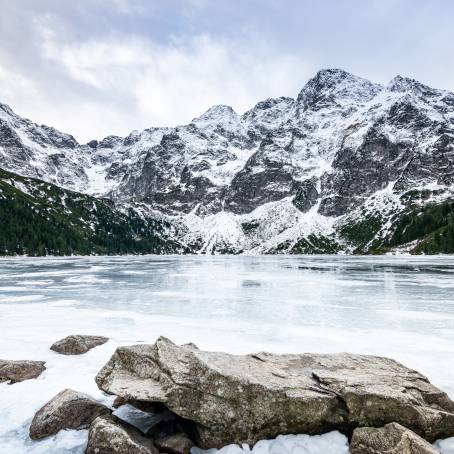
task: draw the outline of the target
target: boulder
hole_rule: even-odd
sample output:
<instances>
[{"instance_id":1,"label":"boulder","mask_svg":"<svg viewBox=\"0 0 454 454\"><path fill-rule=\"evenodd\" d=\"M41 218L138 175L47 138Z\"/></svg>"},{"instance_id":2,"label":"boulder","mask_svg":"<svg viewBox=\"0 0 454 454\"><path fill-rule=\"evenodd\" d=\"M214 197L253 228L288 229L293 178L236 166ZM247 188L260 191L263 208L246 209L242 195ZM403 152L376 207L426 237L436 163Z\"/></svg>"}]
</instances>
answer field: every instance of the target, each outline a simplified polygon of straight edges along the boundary
<instances>
[{"instance_id":1,"label":"boulder","mask_svg":"<svg viewBox=\"0 0 454 454\"><path fill-rule=\"evenodd\" d=\"M90 427L86 454L160 454L155 446L152 439L144 437L138 431L131 427L121 424L118 419L110 415L104 415L95 419Z\"/></svg>"},{"instance_id":2,"label":"boulder","mask_svg":"<svg viewBox=\"0 0 454 454\"><path fill-rule=\"evenodd\" d=\"M100 336L78 335L70 335L56 342L49 348L54 351L66 355L76 355L85 353L95 347L103 344L109 341L107 337Z\"/></svg>"},{"instance_id":3,"label":"boulder","mask_svg":"<svg viewBox=\"0 0 454 454\"><path fill-rule=\"evenodd\" d=\"M64 429L78 429L87 428L94 419L100 415L110 413L110 409L95 400L88 395L69 389L65 389L59 393L42 407L35 415L32 421L29 432L31 438L37 440L53 435Z\"/></svg>"},{"instance_id":4,"label":"boulder","mask_svg":"<svg viewBox=\"0 0 454 454\"><path fill-rule=\"evenodd\" d=\"M29 379L37 378L46 368L43 361L37 361L21 360L17 361L9 360L0 360L0 383L5 382L9 382L9 384L13 384L19 382Z\"/></svg>"},{"instance_id":5,"label":"boulder","mask_svg":"<svg viewBox=\"0 0 454 454\"><path fill-rule=\"evenodd\" d=\"M190 454L190 451L194 444L184 433L180 433L178 434L172 435L155 440L155 443L158 448L160 453L171 454Z\"/></svg>"},{"instance_id":6,"label":"boulder","mask_svg":"<svg viewBox=\"0 0 454 454\"><path fill-rule=\"evenodd\" d=\"M280 434L297 433L318 434L336 429L350 436L354 429L361 426L381 426L394 421L406 426L430 441L454 435L454 404L445 393L430 384L426 377L390 359L372 356L345 354L300 354L278 355L264 353L241 355L202 351L190 346L178 346L162 336L152 345L137 345L118 348L96 377L97 384L103 391L132 400L162 403L178 415L194 422L197 429L197 443L203 448L219 447L233 443L255 444L258 440L274 438Z\"/></svg>"},{"instance_id":7,"label":"boulder","mask_svg":"<svg viewBox=\"0 0 454 454\"><path fill-rule=\"evenodd\" d=\"M410 430L396 423L390 423L381 428L358 428L354 430L350 446L350 454L438 454L437 450L425 440Z\"/></svg>"}]
</instances>

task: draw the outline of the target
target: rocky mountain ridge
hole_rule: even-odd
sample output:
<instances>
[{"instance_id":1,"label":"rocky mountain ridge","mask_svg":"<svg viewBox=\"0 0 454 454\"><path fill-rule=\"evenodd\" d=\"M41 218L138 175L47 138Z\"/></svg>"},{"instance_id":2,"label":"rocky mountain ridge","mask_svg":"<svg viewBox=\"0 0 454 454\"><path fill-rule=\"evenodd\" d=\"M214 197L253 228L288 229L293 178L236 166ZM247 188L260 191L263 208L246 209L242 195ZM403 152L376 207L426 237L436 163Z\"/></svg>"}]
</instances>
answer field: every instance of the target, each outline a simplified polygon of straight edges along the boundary
<instances>
[{"instance_id":1,"label":"rocky mountain ridge","mask_svg":"<svg viewBox=\"0 0 454 454\"><path fill-rule=\"evenodd\" d=\"M454 189L454 93L433 89L414 80L397 76L386 87L337 69L321 70L306 84L295 99L282 97L262 101L241 116L228 106L214 106L187 125L170 128L151 128L122 137L112 136L80 146L72 136L21 118L5 105L0 105L0 167L21 175L38 178L62 187L95 196L107 197L120 205L141 203L173 224L178 232L178 240L195 252L368 252L388 247L401 215L409 211L451 201Z\"/></svg>"}]
</instances>

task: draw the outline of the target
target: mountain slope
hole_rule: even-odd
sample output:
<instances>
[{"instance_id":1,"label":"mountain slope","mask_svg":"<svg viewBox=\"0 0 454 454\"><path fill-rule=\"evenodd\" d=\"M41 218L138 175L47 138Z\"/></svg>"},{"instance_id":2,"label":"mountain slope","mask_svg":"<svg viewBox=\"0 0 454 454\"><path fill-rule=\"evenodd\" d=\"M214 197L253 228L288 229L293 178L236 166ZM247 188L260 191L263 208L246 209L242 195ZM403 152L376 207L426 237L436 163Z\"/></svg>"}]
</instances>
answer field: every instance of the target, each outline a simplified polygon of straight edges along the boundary
<instances>
[{"instance_id":1,"label":"mountain slope","mask_svg":"<svg viewBox=\"0 0 454 454\"><path fill-rule=\"evenodd\" d=\"M142 253L187 253L187 248L170 238L172 227L164 221L145 216L137 209L130 207L120 211L110 200L100 199L66 190L40 180L21 177L12 173L0 170L0 255L74 255Z\"/></svg>"},{"instance_id":2,"label":"mountain slope","mask_svg":"<svg viewBox=\"0 0 454 454\"><path fill-rule=\"evenodd\" d=\"M264 100L241 116L228 106L214 106L189 124L171 128L154 128L133 132L125 138L114 136L82 145L68 135L19 117L8 106L0 105L0 167L25 176L36 177L64 188L111 200L118 205L138 203L174 227L174 239L197 252L271 253L286 252L379 252L398 247L407 237L396 233L406 217L425 212L425 208L449 203L454 194L454 93L433 89L411 79L396 76L386 87L337 69L321 70L306 84L296 98L279 98ZM428 246L424 249L413 247L414 252L433 252L449 250L444 247Z\"/></svg>"}]
</instances>

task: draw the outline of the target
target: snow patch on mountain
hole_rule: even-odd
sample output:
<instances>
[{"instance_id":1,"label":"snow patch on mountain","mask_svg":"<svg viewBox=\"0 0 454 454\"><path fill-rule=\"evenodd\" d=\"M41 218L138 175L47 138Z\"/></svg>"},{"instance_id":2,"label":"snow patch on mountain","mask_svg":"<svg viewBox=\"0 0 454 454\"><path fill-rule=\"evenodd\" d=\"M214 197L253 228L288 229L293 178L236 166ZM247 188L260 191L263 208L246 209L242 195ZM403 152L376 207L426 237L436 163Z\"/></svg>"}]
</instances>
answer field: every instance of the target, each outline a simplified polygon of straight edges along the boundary
<instances>
[{"instance_id":1,"label":"snow patch on mountain","mask_svg":"<svg viewBox=\"0 0 454 454\"><path fill-rule=\"evenodd\" d=\"M200 253L210 253L230 251L248 254L255 254L266 253L281 244L287 242L293 245L301 238L311 234L326 236L334 234L333 227L337 218L322 216L317 212L318 206L314 207L306 213L299 211L292 203L291 198L286 198L279 201L265 204L248 214L240 215L224 211L206 216L200 216L196 214L197 209L185 216L173 220L173 222L180 223L184 226L185 233L179 240L186 244L200 244L199 249Z\"/></svg>"},{"instance_id":2,"label":"snow patch on mountain","mask_svg":"<svg viewBox=\"0 0 454 454\"><path fill-rule=\"evenodd\" d=\"M365 217L389 216L402 211L411 204L424 204L452 197L454 185L454 93L428 87L412 79L397 76L385 87L339 69L320 70L302 89L296 99L285 97L265 99L242 115L225 105L214 106L187 125L134 131L126 137L111 136L80 145L69 135L20 117L7 106L0 104L0 167L21 175L35 177L65 188L92 195L111 198L118 205L146 207L175 223L175 235L203 252L226 251L260 253L279 248L283 243L290 247L308 236L337 238L337 231L346 223L357 223ZM380 234L388 236L391 226L385 223Z\"/></svg>"}]
</instances>

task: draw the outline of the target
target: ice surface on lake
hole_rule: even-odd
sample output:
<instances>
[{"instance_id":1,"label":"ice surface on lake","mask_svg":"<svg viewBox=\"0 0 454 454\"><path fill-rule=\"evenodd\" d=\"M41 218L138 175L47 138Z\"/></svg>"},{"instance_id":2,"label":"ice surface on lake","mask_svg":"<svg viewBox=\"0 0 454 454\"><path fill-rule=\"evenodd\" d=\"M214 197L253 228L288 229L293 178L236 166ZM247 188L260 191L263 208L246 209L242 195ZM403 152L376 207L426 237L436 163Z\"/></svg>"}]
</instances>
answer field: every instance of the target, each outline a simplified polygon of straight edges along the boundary
<instances>
[{"instance_id":1,"label":"ice surface on lake","mask_svg":"<svg viewBox=\"0 0 454 454\"><path fill-rule=\"evenodd\" d=\"M343 351L392 357L425 374L431 381L454 397L454 368L450 366L454 355L454 257L342 257L338 256L178 257L128 257L115 258L97 257L86 258L0 259L0 358L45 360L47 369L39 378L12 385L0 384L0 451L10 454L35 453L83 453L87 432L66 431L41 442L32 442L28 437L28 428L35 411L63 388L73 388L110 402L97 388L93 378L118 345L153 341L162 334L179 343L194 342L202 349L244 353L263 350L275 352L336 352ZM283 438L256 446L254 453L274 454L273 447L283 442L289 453L324 454L328 452L322 444L331 437L338 437L337 453L345 452L344 440L340 434L317 437ZM109 336L111 341L80 356L64 356L49 350L51 344L64 336L77 333ZM438 444L444 452L453 454L452 440ZM221 454L242 452L230 447ZM305 452L297 443L309 444Z\"/></svg>"}]
</instances>

